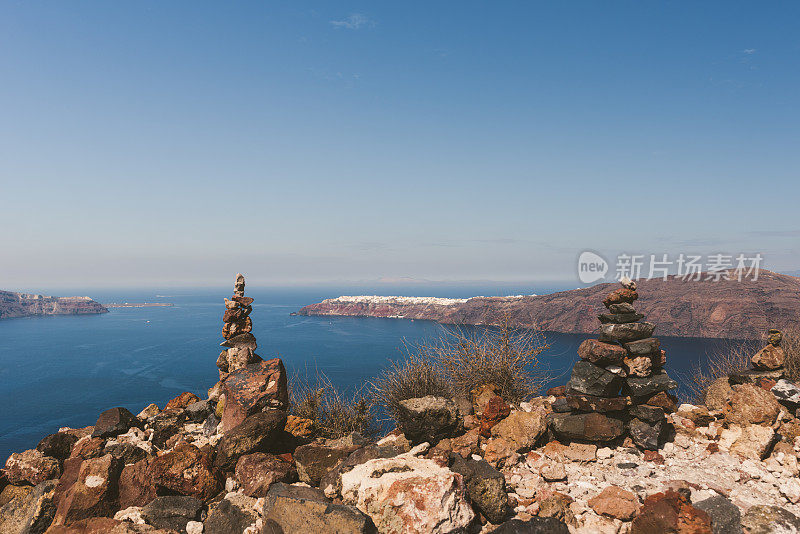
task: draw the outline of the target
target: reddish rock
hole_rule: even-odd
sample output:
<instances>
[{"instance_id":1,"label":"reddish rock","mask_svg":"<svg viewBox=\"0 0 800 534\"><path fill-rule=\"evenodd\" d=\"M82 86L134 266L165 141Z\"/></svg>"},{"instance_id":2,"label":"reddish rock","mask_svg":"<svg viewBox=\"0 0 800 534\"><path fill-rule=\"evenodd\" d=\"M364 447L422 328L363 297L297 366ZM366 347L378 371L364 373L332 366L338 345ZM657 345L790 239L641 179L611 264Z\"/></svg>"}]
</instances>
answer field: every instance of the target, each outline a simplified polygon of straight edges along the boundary
<instances>
[{"instance_id":1,"label":"reddish rock","mask_svg":"<svg viewBox=\"0 0 800 534\"><path fill-rule=\"evenodd\" d=\"M169 401L164 409L164 410L177 409L185 409L189 405L200 400L198 396L190 392L183 392L178 396Z\"/></svg>"},{"instance_id":2,"label":"reddish rock","mask_svg":"<svg viewBox=\"0 0 800 534\"><path fill-rule=\"evenodd\" d=\"M209 456L195 446L182 441L173 450L154 459L150 465L150 473L155 488L182 495L191 496L204 501L211 499L220 491L222 486L221 481L213 468Z\"/></svg>"},{"instance_id":3,"label":"reddish rock","mask_svg":"<svg viewBox=\"0 0 800 534\"><path fill-rule=\"evenodd\" d=\"M487 438L491 436L491 429L498 423L509 415L511 411L511 407L499 396L493 396L486 405L481 416L480 434Z\"/></svg>"},{"instance_id":4,"label":"reddish rock","mask_svg":"<svg viewBox=\"0 0 800 534\"><path fill-rule=\"evenodd\" d=\"M625 521L631 520L640 507L639 502L635 494L629 491L620 488L616 486L609 486L596 496L588 500L588 504L597 514L607 516Z\"/></svg>"},{"instance_id":5,"label":"reddish rock","mask_svg":"<svg viewBox=\"0 0 800 534\"><path fill-rule=\"evenodd\" d=\"M615 290L608 294L606 298L603 301L603 305L607 307L613 304L632 303L638 299L638 293L634 290L623 288Z\"/></svg>"},{"instance_id":6,"label":"reddish rock","mask_svg":"<svg viewBox=\"0 0 800 534\"><path fill-rule=\"evenodd\" d=\"M238 296L234 296L230 299L244 306L249 306L253 303L254 299L250 297Z\"/></svg>"},{"instance_id":7,"label":"reddish rock","mask_svg":"<svg viewBox=\"0 0 800 534\"><path fill-rule=\"evenodd\" d=\"M115 407L102 412L94 426L92 434L92 438L106 438L125 433L132 427L140 427L141 423L131 412L124 408L120 407Z\"/></svg>"},{"instance_id":8,"label":"reddish rock","mask_svg":"<svg viewBox=\"0 0 800 534\"><path fill-rule=\"evenodd\" d=\"M782 347L769 344L758 352L750 359L754 369L759 370L774 370L782 368L786 358L786 353Z\"/></svg>"},{"instance_id":9,"label":"reddish rock","mask_svg":"<svg viewBox=\"0 0 800 534\"><path fill-rule=\"evenodd\" d=\"M555 396L557 397L564 396L566 392L566 387L565 385L561 385L559 386L553 387L549 389L546 391L546 395L551 396Z\"/></svg>"},{"instance_id":10,"label":"reddish rock","mask_svg":"<svg viewBox=\"0 0 800 534\"><path fill-rule=\"evenodd\" d=\"M583 360L602 365L622 362L628 353L624 348L617 344L607 343L593 339L589 339L582 342L578 348L578 354Z\"/></svg>"},{"instance_id":11,"label":"reddish rock","mask_svg":"<svg viewBox=\"0 0 800 534\"><path fill-rule=\"evenodd\" d=\"M550 415L550 424L555 433L565 438L592 441L610 441L619 437L624 433L624 425L622 420L613 417L609 417L599 413L593 412L578 414L554 413Z\"/></svg>"},{"instance_id":12,"label":"reddish rock","mask_svg":"<svg viewBox=\"0 0 800 534\"><path fill-rule=\"evenodd\" d=\"M651 406L661 407L666 413L674 413L677 409L677 398L673 395L667 392L662 391L648 398L642 400L639 404L645 404Z\"/></svg>"},{"instance_id":13,"label":"reddish rock","mask_svg":"<svg viewBox=\"0 0 800 534\"><path fill-rule=\"evenodd\" d=\"M707 513L692 506L686 497L676 491L668 490L666 492L653 494L646 498L638 514L632 522L630 533L635 534L671 533L678 534L712 534L711 520Z\"/></svg>"},{"instance_id":14,"label":"reddish rock","mask_svg":"<svg viewBox=\"0 0 800 534\"><path fill-rule=\"evenodd\" d=\"M296 473L291 464L271 454L261 453L254 453L240 457L235 468L235 477L241 485L244 494L251 497L265 497L270 486L276 482L292 483L296 478Z\"/></svg>"},{"instance_id":15,"label":"reddish rock","mask_svg":"<svg viewBox=\"0 0 800 534\"><path fill-rule=\"evenodd\" d=\"M665 465L665 458L657 451L645 450L642 457L644 461L650 462L654 463L658 465Z\"/></svg>"},{"instance_id":16,"label":"reddish rock","mask_svg":"<svg viewBox=\"0 0 800 534\"><path fill-rule=\"evenodd\" d=\"M46 456L53 457L61 461L69 457L73 446L80 439L77 434L64 431L52 434L44 437L37 446L37 450L41 451Z\"/></svg>"},{"instance_id":17,"label":"reddish rock","mask_svg":"<svg viewBox=\"0 0 800 534\"><path fill-rule=\"evenodd\" d=\"M733 391L728 405L725 410L725 417L727 421L741 425L755 424L760 425L773 425L781 409L780 405L772 393L751 384L741 384L732 387Z\"/></svg>"},{"instance_id":18,"label":"reddish rock","mask_svg":"<svg viewBox=\"0 0 800 534\"><path fill-rule=\"evenodd\" d=\"M119 500L120 510L132 506L143 507L157 497L156 488L150 472L150 464L151 460L146 458L135 463L125 466L120 474L119 483Z\"/></svg>"},{"instance_id":19,"label":"reddish rock","mask_svg":"<svg viewBox=\"0 0 800 534\"><path fill-rule=\"evenodd\" d=\"M69 457L63 463L63 472L56 486L53 501L57 506L60 502L63 496L78 479L80 468L84 460L82 457Z\"/></svg>"},{"instance_id":20,"label":"reddish rock","mask_svg":"<svg viewBox=\"0 0 800 534\"><path fill-rule=\"evenodd\" d=\"M40 451L36 449L31 449L20 453L13 453L7 460L3 471L9 483L16 485L27 484L36 485L47 480L59 478L61 471L59 463L57 459L52 457L46 456Z\"/></svg>"},{"instance_id":21,"label":"reddish rock","mask_svg":"<svg viewBox=\"0 0 800 534\"><path fill-rule=\"evenodd\" d=\"M223 381L223 392L226 397L222 420L223 430L227 432L242 423L248 416L267 408L285 409L288 404L288 391L286 374L282 361L276 358L270 360L258 362L232 372Z\"/></svg>"},{"instance_id":22,"label":"reddish rock","mask_svg":"<svg viewBox=\"0 0 800 534\"><path fill-rule=\"evenodd\" d=\"M62 496L58 504L54 520L55 525L69 524L85 518L103 516L112 516L118 509L118 479L122 466L121 461L108 454L101 457L84 460L81 464L77 479Z\"/></svg>"},{"instance_id":23,"label":"reddish rock","mask_svg":"<svg viewBox=\"0 0 800 534\"><path fill-rule=\"evenodd\" d=\"M767 377L759 379L756 383L756 385L764 390L771 391L773 387L777 384L777 381L771 378L765 378Z\"/></svg>"},{"instance_id":24,"label":"reddish rock","mask_svg":"<svg viewBox=\"0 0 800 534\"><path fill-rule=\"evenodd\" d=\"M607 412L622 411L626 409L631 403L630 397L613 397L609 398L590 395L578 394L567 394L566 399L567 405L576 410L586 412Z\"/></svg>"},{"instance_id":25,"label":"reddish rock","mask_svg":"<svg viewBox=\"0 0 800 534\"><path fill-rule=\"evenodd\" d=\"M285 427L285 431L296 437L303 438L311 438L313 431L313 421L310 419L303 418L292 415L288 415Z\"/></svg>"}]
</instances>

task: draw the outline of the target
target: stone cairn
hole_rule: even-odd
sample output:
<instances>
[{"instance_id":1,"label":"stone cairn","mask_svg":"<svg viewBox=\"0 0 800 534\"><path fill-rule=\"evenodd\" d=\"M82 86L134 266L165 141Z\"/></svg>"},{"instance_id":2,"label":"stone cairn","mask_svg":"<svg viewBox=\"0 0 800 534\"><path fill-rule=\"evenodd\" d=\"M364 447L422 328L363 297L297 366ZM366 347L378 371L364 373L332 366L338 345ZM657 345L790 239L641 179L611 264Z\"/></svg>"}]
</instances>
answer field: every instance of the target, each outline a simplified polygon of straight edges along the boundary
<instances>
[{"instance_id":1,"label":"stone cairn","mask_svg":"<svg viewBox=\"0 0 800 534\"><path fill-rule=\"evenodd\" d=\"M216 363L219 370L219 380L224 380L232 371L243 368L249 364L261 361L260 357L255 354L257 346L255 337L252 333L252 323L251 316L253 298L244 296L245 283L244 276L238 272L235 281L234 295L229 299L224 299L226 311L223 316L222 336L226 340L220 345L227 348L220 353Z\"/></svg>"},{"instance_id":2,"label":"stone cairn","mask_svg":"<svg viewBox=\"0 0 800 534\"><path fill-rule=\"evenodd\" d=\"M784 378L785 372L784 366L786 359L786 355L784 349L780 346L783 336L780 330L774 329L768 330L768 344L751 357L750 363L752 368L747 370L732 373L729 377L729 380L732 385L736 384L751 383L756 385L760 385L768 383L774 383Z\"/></svg>"},{"instance_id":3,"label":"stone cairn","mask_svg":"<svg viewBox=\"0 0 800 534\"><path fill-rule=\"evenodd\" d=\"M667 392L677 386L663 368L667 358L658 339L652 336L655 324L641 321L645 316L636 312L632 303L638 299L635 282L623 277L621 287L611 292L603 302L608 311L597 316L602 324L599 339L586 340L577 349L581 359L574 365L571 377L562 391L555 391L560 394L553 406L554 412L550 417L550 427L557 437L572 440L594 442L610 442L629 435L635 444L644 450L656 450L666 434L666 414L676 410L675 398Z\"/></svg>"}]
</instances>

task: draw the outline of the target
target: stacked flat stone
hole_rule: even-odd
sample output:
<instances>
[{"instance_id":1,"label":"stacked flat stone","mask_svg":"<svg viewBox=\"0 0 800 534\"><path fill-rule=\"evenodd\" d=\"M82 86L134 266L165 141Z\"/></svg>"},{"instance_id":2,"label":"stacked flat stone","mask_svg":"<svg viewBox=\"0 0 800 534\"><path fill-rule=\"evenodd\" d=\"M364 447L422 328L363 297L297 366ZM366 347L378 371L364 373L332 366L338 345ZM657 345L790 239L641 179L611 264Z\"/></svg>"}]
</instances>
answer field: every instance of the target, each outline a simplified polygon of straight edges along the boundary
<instances>
[{"instance_id":1,"label":"stacked flat stone","mask_svg":"<svg viewBox=\"0 0 800 534\"><path fill-rule=\"evenodd\" d=\"M737 384L750 383L759 385L763 382L775 382L781 380L785 375L785 369L786 353L780 345L783 337L781 330L771 328L768 332L768 344L752 356L750 363L752 368L747 370L733 373L729 376L729 382L733 385Z\"/></svg>"},{"instance_id":2,"label":"stacked flat stone","mask_svg":"<svg viewBox=\"0 0 800 534\"><path fill-rule=\"evenodd\" d=\"M594 442L609 442L629 434L635 444L643 449L656 450L666 431L666 414L675 411L675 399L668 392L678 386L662 369L667 359L658 339L652 336L656 325L641 320L645 317L635 311L632 303L638 299L635 282L624 278L620 287L612 292L602 301L608 311L597 316L602 324L599 339L586 340L577 349L581 359L574 365L571 377L565 388L563 397L556 400L550 420L552 431L561 438Z\"/></svg>"},{"instance_id":3,"label":"stacked flat stone","mask_svg":"<svg viewBox=\"0 0 800 534\"><path fill-rule=\"evenodd\" d=\"M238 272L236 276L233 296L229 299L224 299L226 311L223 316L222 336L226 339L220 345L227 348L222 351L217 360L217 366L219 370L220 380L224 379L234 370L243 368L249 364L263 360L254 353L257 347L255 336L251 333L252 327L251 314L253 298L244 296L245 284L244 276Z\"/></svg>"}]
</instances>

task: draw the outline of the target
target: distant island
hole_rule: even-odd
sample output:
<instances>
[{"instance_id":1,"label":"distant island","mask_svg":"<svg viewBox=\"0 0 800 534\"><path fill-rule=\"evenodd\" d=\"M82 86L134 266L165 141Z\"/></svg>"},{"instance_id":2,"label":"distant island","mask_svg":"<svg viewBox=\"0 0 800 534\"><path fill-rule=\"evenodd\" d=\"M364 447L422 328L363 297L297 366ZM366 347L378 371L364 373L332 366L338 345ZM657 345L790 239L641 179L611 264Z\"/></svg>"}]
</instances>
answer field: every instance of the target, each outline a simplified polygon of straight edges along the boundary
<instances>
[{"instance_id":1,"label":"distant island","mask_svg":"<svg viewBox=\"0 0 800 534\"><path fill-rule=\"evenodd\" d=\"M34 316L65 315L99 314L108 312L107 308L87 296L63 297L57 297L13 292L0 290L0 319Z\"/></svg>"},{"instance_id":2,"label":"distant island","mask_svg":"<svg viewBox=\"0 0 800 534\"><path fill-rule=\"evenodd\" d=\"M699 281L685 280L674 276L638 281L638 292L643 298L640 311L651 321L659 324L659 334L665 336L740 339L760 339L769 328L796 328L800 326L800 278L761 270L757 280L747 278L715 281L703 279ZM427 297L343 296L303 307L296 314L307 316L348 316L430 320L445 324L484 325L499 324L505 316L513 326L565 333L591 333L597 330L597 315L603 312L601 298L615 286L612 282L590 287L537 296L474 297L467 299L450 299Z\"/></svg>"},{"instance_id":3,"label":"distant island","mask_svg":"<svg viewBox=\"0 0 800 534\"><path fill-rule=\"evenodd\" d=\"M142 303L129 303L109 303L105 304L105 307L110 308L133 308L156 307L169 307L173 306L173 303L150 303L146 302Z\"/></svg>"}]
</instances>

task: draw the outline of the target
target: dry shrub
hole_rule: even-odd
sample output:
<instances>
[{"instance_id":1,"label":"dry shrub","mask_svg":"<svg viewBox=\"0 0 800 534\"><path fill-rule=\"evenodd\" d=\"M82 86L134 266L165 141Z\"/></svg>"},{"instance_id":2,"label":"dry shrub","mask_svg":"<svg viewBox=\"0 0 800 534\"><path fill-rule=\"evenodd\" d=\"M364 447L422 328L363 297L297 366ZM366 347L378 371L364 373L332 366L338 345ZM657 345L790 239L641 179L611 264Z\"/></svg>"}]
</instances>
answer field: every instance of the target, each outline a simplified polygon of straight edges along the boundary
<instances>
[{"instance_id":1,"label":"dry shrub","mask_svg":"<svg viewBox=\"0 0 800 534\"><path fill-rule=\"evenodd\" d=\"M412 348L405 344L404 348L405 356L402 360L395 362L372 383L372 387L377 404L383 406L389 416L396 420L399 412L399 402L406 399L422 397L430 395L442 397L450 397L453 392L451 384L444 376L442 370L433 357L427 345L422 345Z\"/></svg>"},{"instance_id":2,"label":"dry shrub","mask_svg":"<svg viewBox=\"0 0 800 534\"><path fill-rule=\"evenodd\" d=\"M790 380L797 383L800 378L800 328L793 327L782 331L783 338L780 346L784 349L786 355L785 366L786 377Z\"/></svg>"},{"instance_id":3,"label":"dry shrub","mask_svg":"<svg viewBox=\"0 0 800 534\"><path fill-rule=\"evenodd\" d=\"M452 383L455 392L468 398L471 391L479 386L491 383L498 387L501 395L507 402L518 403L537 394L548 380L547 374L539 369L539 355L549 347L541 331L516 329L509 326L505 318L499 327L466 330L460 329L445 330L445 334L432 349L437 360Z\"/></svg>"},{"instance_id":4,"label":"dry shrub","mask_svg":"<svg viewBox=\"0 0 800 534\"><path fill-rule=\"evenodd\" d=\"M393 364L373 385L377 402L385 408L389 415L396 419L399 402L406 399L431 395L448 397L459 395L468 398L471 391L481 385L492 383L500 389L502 397L508 402L517 403L537 394L547 381L547 375L538 368L538 355L549 347L540 331L513 329L505 319L499 327L473 329L443 328L443 333L437 340L406 349L407 356L401 362Z\"/></svg>"},{"instance_id":5,"label":"dry shrub","mask_svg":"<svg viewBox=\"0 0 800 534\"><path fill-rule=\"evenodd\" d=\"M330 439L336 439L355 431L368 438L375 437L379 432L374 411L374 403L371 396L365 395L363 388L356 391L351 396L346 396L339 391L324 373L317 371L311 380L307 374L302 376L295 374L290 383L290 413L313 421L312 429L314 436Z\"/></svg>"},{"instance_id":6,"label":"dry shrub","mask_svg":"<svg viewBox=\"0 0 800 534\"><path fill-rule=\"evenodd\" d=\"M743 341L727 340L719 346L706 354L705 361L696 363L687 377L681 377L689 393L683 399L694 404L704 404L707 391L712 382L719 378L726 377L734 372L746 370L749 366L751 358L759 348L759 343L754 341Z\"/></svg>"}]
</instances>

